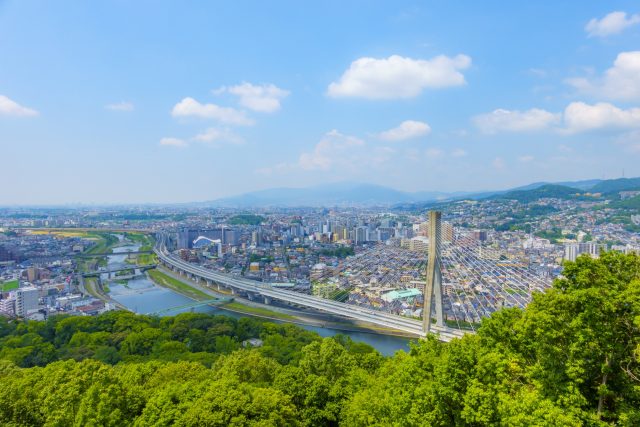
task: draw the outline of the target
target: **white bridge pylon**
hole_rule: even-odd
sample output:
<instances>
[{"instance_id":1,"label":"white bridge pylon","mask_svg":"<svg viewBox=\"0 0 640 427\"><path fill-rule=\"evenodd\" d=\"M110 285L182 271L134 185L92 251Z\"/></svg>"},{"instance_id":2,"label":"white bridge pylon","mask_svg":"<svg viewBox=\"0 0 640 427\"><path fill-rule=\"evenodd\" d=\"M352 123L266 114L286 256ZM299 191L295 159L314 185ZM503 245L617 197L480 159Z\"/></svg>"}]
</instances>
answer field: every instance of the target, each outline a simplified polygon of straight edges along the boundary
<instances>
[{"instance_id":1,"label":"white bridge pylon","mask_svg":"<svg viewBox=\"0 0 640 427\"><path fill-rule=\"evenodd\" d=\"M441 212L437 211L429 211L429 246L425 288L424 293L423 318L423 329L425 337L429 334L432 324L432 308L435 300L436 325L440 327L445 327L443 311L442 286L441 238Z\"/></svg>"}]
</instances>

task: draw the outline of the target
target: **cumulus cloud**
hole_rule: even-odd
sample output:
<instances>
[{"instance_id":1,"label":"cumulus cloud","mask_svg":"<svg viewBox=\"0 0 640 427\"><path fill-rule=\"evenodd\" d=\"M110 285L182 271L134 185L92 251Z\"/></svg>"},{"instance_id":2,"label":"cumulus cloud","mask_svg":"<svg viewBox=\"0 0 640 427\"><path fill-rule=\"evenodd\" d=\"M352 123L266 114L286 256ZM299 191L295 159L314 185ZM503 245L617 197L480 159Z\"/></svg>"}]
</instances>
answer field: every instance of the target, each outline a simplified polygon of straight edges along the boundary
<instances>
[{"instance_id":1,"label":"cumulus cloud","mask_svg":"<svg viewBox=\"0 0 640 427\"><path fill-rule=\"evenodd\" d=\"M640 108L622 109L612 104L604 102L589 104L582 102L571 102L562 113L552 113L544 110L534 109L523 112L498 109L490 113L477 116L473 119L479 129L485 133L492 134L504 131L520 132L549 129L562 133L567 134L601 130L620 130L640 128Z\"/></svg>"},{"instance_id":2,"label":"cumulus cloud","mask_svg":"<svg viewBox=\"0 0 640 427\"><path fill-rule=\"evenodd\" d=\"M254 111L270 113L278 111L281 107L281 100L287 97L291 93L272 84L254 85L250 83L244 82L239 85L219 88L213 92L216 94L227 92L239 97L239 104Z\"/></svg>"},{"instance_id":3,"label":"cumulus cloud","mask_svg":"<svg viewBox=\"0 0 640 427\"><path fill-rule=\"evenodd\" d=\"M564 113L565 131L569 133L574 133L594 130L607 129L621 129L640 128L640 108L621 109L609 103L597 103L592 105L581 102L573 102L566 107Z\"/></svg>"},{"instance_id":4,"label":"cumulus cloud","mask_svg":"<svg viewBox=\"0 0 640 427\"><path fill-rule=\"evenodd\" d=\"M187 146L188 144L187 142L181 139L177 138L169 137L165 137L160 140L160 145L163 146L175 147L182 148Z\"/></svg>"},{"instance_id":5,"label":"cumulus cloud","mask_svg":"<svg viewBox=\"0 0 640 427\"><path fill-rule=\"evenodd\" d=\"M221 143L229 143L238 145L244 143L243 139L228 129L207 128L208 129L194 137L193 140L213 145Z\"/></svg>"},{"instance_id":6,"label":"cumulus cloud","mask_svg":"<svg viewBox=\"0 0 640 427\"><path fill-rule=\"evenodd\" d=\"M247 126L253 125L254 121L247 117L245 112L228 107L222 107L211 103L203 104L190 97L186 97L174 106L171 113L173 117L195 117L216 120L220 122L232 125Z\"/></svg>"},{"instance_id":7,"label":"cumulus cloud","mask_svg":"<svg viewBox=\"0 0 640 427\"><path fill-rule=\"evenodd\" d=\"M409 98L417 96L426 88L440 88L464 85L465 79L461 71L468 68L471 64L471 58L465 55L459 55L452 57L441 55L428 60L415 59L394 55L387 58L380 59L365 57L354 60L337 82L332 82L328 88L328 95L332 97L359 97L371 99L384 99Z\"/></svg>"},{"instance_id":8,"label":"cumulus cloud","mask_svg":"<svg viewBox=\"0 0 640 427\"><path fill-rule=\"evenodd\" d=\"M364 141L355 137L342 134L336 130L333 130L324 135L324 136L311 152L302 153L299 158L298 166L305 170L328 170L335 166L352 167L356 166L363 153L359 152L365 145Z\"/></svg>"},{"instance_id":9,"label":"cumulus cloud","mask_svg":"<svg viewBox=\"0 0 640 427\"><path fill-rule=\"evenodd\" d=\"M409 120L402 122L399 126L389 130L380 133L378 138L388 141L398 141L415 138L422 136L427 135L431 132L431 128L427 123L419 121Z\"/></svg>"},{"instance_id":10,"label":"cumulus cloud","mask_svg":"<svg viewBox=\"0 0 640 427\"><path fill-rule=\"evenodd\" d=\"M612 67L607 70L602 77L598 77L593 79L585 78L575 78L569 79L566 81L580 91L591 95L600 96L611 99L628 100L633 100L640 99L640 51L631 51L629 52L621 52L617 57Z\"/></svg>"},{"instance_id":11,"label":"cumulus cloud","mask_svg":"<svg viewBox=\"0 0 640 427\"><path fill-rule=\"evenodd\" d=\"M599 19L594 18L589 21L585 27L585 31L588 33L589 37L604 37L620 33L627 28L636 25L640 24L640 14L629 15L625 12L621 11L614 11Z\"/></svg>"},{"instance_id":12,"label":"cumulus cloud","mask_svg":"<svg viewBox=\"0 0 640 427\"><path fill-rule=\"evenodd\" d=\"M105 105L105 109L115 111L129 112L134 110L134 105L130 102L123 102L125 101L117 103L109 104Z\"/></svg>"},{"instance_id":13,"label":"cumulus cloud","mask_svg":"<svg viewBox=\"0 0 640 427\"><path fill-rule=\"evenodd\" d=\"M559 122L561 118L559 114L555 114L538 108L535 108L525 111L497 109L489 113L479 115L473 118L474 124L483 132L489 134L494 134L500 132L519 132L534 131L546 129Z\"/></svg>"},{"instance_id":14,"label":"cumulus cloud","mask_svg":"<svg viewBox=\"0 0 640 427\"><path fill-rule=\"evenodd\" d=\"M528 155L523 155L518 158L519 161L523 163L528 163L534 160L535 159L534 156Z\"/></svg>"},{"instance_id":15,"label":"cumulus cloud","mask_svg":"<svg viewBox=\"0 0 640 427\"><path fill-rule=\"evenodd\" d=\"M454 157L463 157L467 155L468 154L466 150L459 148L452 151L451 154Z\"/></svg>"},{"instance_id":16,"label":"cumulus cloud","mask_svg":"<svg viewBox=\"0 0 640 427\"><path fill-rule=\"evenodd\" d=\"M30 117L39 115L39 112L33 109L22 106L16 102L12 100L6 96L0 94L0 115L8 116L21 117Z\"/></svg>"}]
</instances>

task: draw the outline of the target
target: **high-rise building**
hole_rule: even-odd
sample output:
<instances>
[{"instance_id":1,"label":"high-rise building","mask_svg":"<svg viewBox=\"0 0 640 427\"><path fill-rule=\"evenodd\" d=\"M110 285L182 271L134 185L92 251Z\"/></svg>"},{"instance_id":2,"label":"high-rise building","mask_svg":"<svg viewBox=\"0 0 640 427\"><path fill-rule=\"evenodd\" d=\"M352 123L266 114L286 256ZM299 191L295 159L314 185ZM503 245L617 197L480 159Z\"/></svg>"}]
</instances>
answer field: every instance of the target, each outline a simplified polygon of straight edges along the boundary
<instances>
[{"instance_id":1,"label":"high-rise building","mask_svg":"<svg viewBox=\"0 0 640 427\"><path fill-rule=\"evenodd\" d=\"M416 232L417 236L429 237L429 225L428 221L426 221L421 223L415 228L417 228Z\"/></svg>"},{"instance_id":2,"label":"high-rise building","mask_svg":"<svg viewBox=\"0 0 640 427\"><path fill-rule=\"evenodd\" d=\"M252 245L256 246L260 246L262 242L262 232L259 230L252 232L252 239L251 241Z\"/></svg>"},{"instance_id":3,"label":"high-rise building","mask_svg":"<svg viewBox=\"0 0 640 427\"><path fill-rule=\"evenodd\" d=\"M16 300L14 295L12 295L0 300L0 313L4 314L4 315L12 317L15 316L15 304Z\"/></svg>"},{"instance_id":4,"label":"high-rise building","mask_svg":"<svg viewBox=\"0 0 640 427\"><path fill-rule=\"evenodd\" d=\"M571 243L565 244L565 250L564 259L570 261L575 261L578 256L582 254L588 254L592 257L597 258L602 251L606 251L608 248L606 244L599 244L595 242L587 242L583 243Z\"/></svg>"},{"instance_id":5,"label":"high-rise building","mask_svg":"<svg viewBox=\"0 0 640 427\"><path fill-rule=\"evenodd\" d=\"M39 292L38 288L34 287L26 287L24 288L20 288L15 291L16 298L15 309L17 316L25 317L29 312L36 311L38 308Z\"/></svg>"},{"instance_id":6,"label":"high-rise building","mask_svg":"<svg viewBox=\"0 0 640 427\"><path fill-rule=\"evenodd\" d=\"M483 230L475 230L473 233L474 238L479 241L483 242L487 240L488 236L487 231Z\"/></svg>"},{"instance_id":7,"label":"high-rise building","mask_svg":"<svg viewBox=\"0 0 640 427\"><path fill-rule=\"evenodd\" d=\"M354 229L354 239L353 239L356 245L358 244L362 244L368 241L369 241L369 235L368 237L369 232L368 228L364 226L359 226Z\"/></svg>"}]
</instances>

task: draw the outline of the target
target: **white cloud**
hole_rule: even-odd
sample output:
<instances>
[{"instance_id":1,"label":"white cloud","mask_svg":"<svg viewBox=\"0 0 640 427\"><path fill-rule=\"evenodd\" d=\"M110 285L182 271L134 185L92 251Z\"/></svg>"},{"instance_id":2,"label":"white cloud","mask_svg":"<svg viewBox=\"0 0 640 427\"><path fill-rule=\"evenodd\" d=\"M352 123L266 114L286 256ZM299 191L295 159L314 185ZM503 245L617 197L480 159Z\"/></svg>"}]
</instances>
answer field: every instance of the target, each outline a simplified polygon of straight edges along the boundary
<instances>
[{"instance_id":1,"label":"white cloud","mask_svg":"<svg viewBox=\"0 0 640 427\"><path fill-rule=\"evenodd\" d=\"M629 52L622 52L618 54L613 66L606 71L603 77L594 79L582 78L575 78L567 79L566 82L582 92L597 96L601 96L612 99L627 100L633 100L640 99L640 51L631 51Z\"/></svg>"},{"instance_id":2,"label":"white cloud","mask_svg":"<svg viewBox=\"0 0 640 427\"><path fill-rule=\"evenodd\" d=\"M114 111L121 111L126 112L133 111L134 109L134 105L130 102L123 102L125 101L117 103L109 104L105 105L105 109L111 110Z\"/></svg>"},{"instance_id":3,"label":"white cloud","mask_svg":"<svg viewBox=\"0 0 640 427\"><path fill-rule=\"evenodd\" d=\"M640 23L640 14L630 15L622 11L614 11L599 19L594 18L589 21L585 27L585 31L588 33L589 37L605 37L611 35L620 33L627 28Z\"/></svg>"},{"instance_id":4,"label":"white cloud","mask_svg":"<svg viewBox=\"0 0 640 427\"><path fill-rule=\"evenodd\" d=\"M383 140L392 141L399 141L427 135L431 132L431 128L427 123L418 121L408 120L403 122L397 127L380 133L379 138Z\"/></svg>"},{"instance_id":5,"label":"white cloud","mask_svg":"<svg viewBox=\"0 0 640 427\"><path fill-rule=\"evenodd\" d=\"M328 170L335 166L340 166L348 168L352 168L358 165L361 160L363 152L358 153L359 149L363 148L365 144L361 139L352 136L344 135L336 130L332 130L326 134L314 148L313 152L302 153L299 158L298 166L305 170Z\"/></svg>"},{"instance_id":6,"label":"white cloud","mask_svg":"<svg viewBox=\"0 0 640 427\"><path fill-rule=\"evenodd\" d=\"M472 119L483 133L493 134L503 131L528 131L550 129L565 134L611 129L629 129L640 128L640 108L621 109L610 103L603 103L589 104L582 102L573 102L566 107L563 113L553 113L538 109L533 109L523 112L498 109L490 113L477 116Z\"/></svg>"},{"instance_id":7,"label":"white cloud","mask_svg":"<svg viewBox=\"0 0 640 427\"><path fill-rule=\"evenodd\" d=\"M474 123L483 133L492 134L505 131L510 132L519 132L534 131L546 129L560 121L561 116L541 109L534 108L526 111L497 109L490 113L482 114L473 118Z\"/></svg>"},{"instance_id":8,"label":"white cloud","mask_svg":"<svg viewBox=\"0 0 640 427\"><path fill-rule=\"evenodd\" d=\"M0 115L19 117L26 117L35 116L39 115L39 112L33 109L22 106L17 103L4 95L0 95Z\"/></svg>"},{"instance_id":9,"label":"white cloud","mask_svg":"<svg viewBox=\"0 0 640 427\"><path fill-rule=\"evenodd\" d=\"M254 124L254 121L247 117L245 112L228 107L223 107L213 104L202 104L190 97L186 97L174 106L171 113L173 117L195 117L213 119L226 124L248 126Z\"/></svg>"},{"instance_id":10,"label":"white cloud","mask_svg":"<svg viewBox=\"0 0 640 427\"><path fill-rule=\"evenodd\" d=\"M334 97L359 97L371 99L385 99L408 98L417 96L426 88L439 88L464 85L465 81L464 75L459 71L468 68L471 64L471 58L465 55L458 55L452 58L442 55L426 60L408 58L396 55L387 58L379 59L367 57L360 58L352 62L348 70L343 73L338 82L332 82L328 88L328 95Z\"/></svg>"},{"instance_id":11,"label":"white cloud","mask_svg":"<svg viewBox=\"0 0 640 427\"><path fill-rule=\"evenodd\" d=\"M454 150L453 150L451 154L454 157L463 157L467 155L468 154L466 150L459 148Z\"/></svg>"},{"instance_id":12,"label":"white cloud","mask_svg":"<svg viewBox=\"0 0 640 427\"><path fill-rule=\"evenodd\" d=\"M497 170L501 170L505 168L505 164L504 160L500 157L496 157L493 161L492 164L493 168Z\"/></svg>"},{"instance_id":13,"label":"white cloud","mask_svg":"<svg viewBox=\"0 0 640 427\"><path fill-rule=\"evenodd\" d=\"M621 129L640 128L640 108L621 109L609 103L597 103L592 105L581 102L573 102L567 106L564 112L565 131L569 133L573 133L593 130L608 129Z\"/></svg>"},{"instance_id":14,"label":"white cloud","mask_svg":"<svg viewBox=\"0 0 640 427\"><path fill-rule=\"evenodd\" d=\"M244 143L243 139L228 129L207 128L208 129L194 137L193 140L206 143L212 145L219 143L223 143L227 142L233 144L239 145Z\"/></svg>"},{"instance_id":15,"label":"white cloud","mask_svg":"<svg viewBox=\"0 0 640 427\"><path fill-rule=\"evenodd\" d=\"M278 111L281 107L281 101L291 93L272 84L254 85L250 83L244 82L242 84L228 87L223 87L213 91L214 95L227 92L240 97L239 104L254 111L270 113Z\"/></svg>"},{"instance_id":16,"label":"white cloud","mask_svg":"<svg viewBox=\"0 0 640 427\"><path fill-rule=\"evenodd\" d=\"M160 145L162 146L166 146L182 148L187 146L188 144L187 142L181 139L170 137L165 137L160 140Z\"/></svg>"},{"instance_id":17,"label":"white cloud","mask_svg":"<svg viewBox=\"0 0 640 427\"><path fill-rule=\"evenodd\" d=\"M519 156L518 160L523 163L528 163L534 160L535 159L534 156L529 155Z\"/></svg>"}]
</instances>

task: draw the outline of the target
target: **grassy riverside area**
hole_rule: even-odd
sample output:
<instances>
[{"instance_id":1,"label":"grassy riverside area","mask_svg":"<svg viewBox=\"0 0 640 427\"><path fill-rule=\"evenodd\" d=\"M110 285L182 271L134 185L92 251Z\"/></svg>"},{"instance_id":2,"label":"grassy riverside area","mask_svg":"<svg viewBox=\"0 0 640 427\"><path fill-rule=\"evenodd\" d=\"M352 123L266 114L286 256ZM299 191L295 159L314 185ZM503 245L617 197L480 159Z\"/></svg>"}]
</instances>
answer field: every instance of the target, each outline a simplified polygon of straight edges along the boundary
<instances>
[{"instance_id":1,"label":"grassy riverside area","mask_svg":"<svg viewBox=\"0 0 640 427\"><path fill-rule=\"evenodd\" d=\"M170 276L156 269L157 270L149 270L147 273L152 280L159 285L173 290L179 293L198 301L212 299L212 297L204 292Z\"/></svg>"},{"instance_id":2,"label":"grassy riverside area","mask_svg":"<svg viewBox=\"0 0 640 427\"><path fill-rule=\"evenodd\" d=\"M319 322L311 322L306 318L280 312L264 307L249 305L237 300L232 302L220 305L219 307L230 311L252 315L267 318L293 322L299 324L318 325ZM179 279L174 278L157 269L148 271L150 278L158 285L169 288L183 295L198 300L209 299L212 297ZM407 337L393 328L387 328L371 324L359 325L353 323L339 322L330 322L330 325L324 325L332 328L349 331L373 331L387 335L400 336ZM201 292L201 294L207 296L196 297L189 292ZM217 291L217 293L228 294L226 291ZM154 273L159 280L154 279ZM167 278L166 283L163 278Z\"/></svg>"},{"instance_id":3,"label":"grassy riverside area","mask_svg":"<svg viewBox=\"0 0 640 427\"><path fill-rule=\"evenodd\" d=\"M152 251L155 240L152 235L139 232L128 232L124 234L124 238L136 244L140 244L139 251ZM126 261L132 264L145 265L155 264L157 261L156 255L152 253L150 254L140 254L132 255L132 258Z\"/></svg>"},{"instance_id":4,"label":"grassy riverside area","mask_svg":"<svg viewBox=\"0 0 640 427\"><path fill-rule=\"evenodd\" d=\"M149 277L156 283L161 286L166 287L191 298L198 300L211 299L211 296L178 279L172 277L157 269L148 271ZM235 301L219 306L231 311L276 319L289 320L297 320L297 317L265 308L246 305L240 302Z\"/></svg>"},{"instance_id":5,"label":"grassy riverside area","mask_svg":"<svg viewBox=\"0 0 640 427\"><path fill-rule=\"evenodd\" d=\"M231 302L220 306L223 308L238 312L279 319L286 320L296 320L296 317L291 315L274 311L264 308L260 307L248 306L243 304L239 302Z\"/></svg>"},{"instance_id":6,"label":"grassy riverside area","mask_svg":"<svg viewBox=\"0 0 640 427\"><path fill-rule=\"evenodd\" d=\"M84 279L84 287L87 293L96 298L106 301L106 297L102 294L99 288L98 281L97 277L88 277Z\"/></svg>"},{"instance_id":7,"label":"grassy riverside area","mask_svg":"<svg viewBox=\"0 0 640 427\"><path fill-rule=\"evenodd\" d=\"M147 246L151 247L153 244L153 236L139 232L124 232L124 238L129 240L135 243L140 244L143 246Z\"/></svg>"},{"instance_id":8,"label":"grassy riverside area","mask_svg":"<svg viewBox=\"0 0 640 427\"><path fill-rule=\"evenodd\" d=\"M7 292L13 290L18 289L19 285L19 281L17 279L15 280L7 281L3 283L0 284L0 292Z\"/></svg>"},{"instance_id":9,"label":"grassy riverside area","mask_svg":"<svg viewBox=\"0 0 640 427\"><path fill-rule=\"evenodd\" d=\"M99 238L98 243L90 248L84 253L91 254L108 253L112 251L112 247L119 242L118 238L114 234L108 233L88 233L92 236Z\"/></svg>"}]
</instances>

